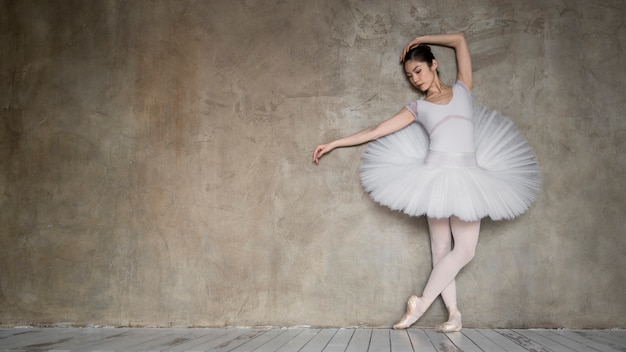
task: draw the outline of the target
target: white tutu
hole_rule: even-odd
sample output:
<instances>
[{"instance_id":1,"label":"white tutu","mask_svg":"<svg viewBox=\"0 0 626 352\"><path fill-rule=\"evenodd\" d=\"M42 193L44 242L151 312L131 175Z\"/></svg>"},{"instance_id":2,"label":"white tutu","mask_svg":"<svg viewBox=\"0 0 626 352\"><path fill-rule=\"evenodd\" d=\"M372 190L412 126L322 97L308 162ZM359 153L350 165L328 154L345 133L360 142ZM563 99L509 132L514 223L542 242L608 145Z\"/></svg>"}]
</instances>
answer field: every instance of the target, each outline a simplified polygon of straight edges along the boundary
<instances>
[{"instance_id":1,"label":"white tutu","mask_svg":"<svg viewBox=\"0 0 626 352\"><path fill-rule=\"evenodd\" d=\"M413 216L425 215L436 218L445 218L454 215L466 221L475 221L488 216L493 220L512 219L525 212L533 202L540 187L539 171L533 151L512 121L498 112L482 108L474 108L473 115L476 166L452 165L438 166L430 162L424 163L429 151L429 138L422 126L416 122L394 133L370 142L363 154L361 162L361 179L363 187L375 201L394 210L399 210Z\"/></svg>"}]
</instances>

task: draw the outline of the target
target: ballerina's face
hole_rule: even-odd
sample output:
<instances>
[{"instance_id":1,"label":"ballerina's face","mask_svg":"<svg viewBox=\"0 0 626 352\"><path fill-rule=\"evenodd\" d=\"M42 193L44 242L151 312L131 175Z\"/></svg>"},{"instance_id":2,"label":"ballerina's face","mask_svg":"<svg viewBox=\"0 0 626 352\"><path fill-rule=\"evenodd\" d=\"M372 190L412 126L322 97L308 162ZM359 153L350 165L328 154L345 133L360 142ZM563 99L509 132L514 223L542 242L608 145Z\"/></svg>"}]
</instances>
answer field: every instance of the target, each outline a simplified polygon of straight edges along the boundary
<instances>
[{"instance_id":1,"label":"ballerina's face","mask_svg":"<svg viewBox=\"0 0 626 352\"><path fill-rule=\"evenodd\" d=\"M423 92L427 92L430 87L431 87L437 76L436 70L437 64L435 60L433 60L433 64L430 66L425 62L414 60L409 60L404 63L404 67L406 75L412 85L416 88Z\"/></svg>"}]
</instances>

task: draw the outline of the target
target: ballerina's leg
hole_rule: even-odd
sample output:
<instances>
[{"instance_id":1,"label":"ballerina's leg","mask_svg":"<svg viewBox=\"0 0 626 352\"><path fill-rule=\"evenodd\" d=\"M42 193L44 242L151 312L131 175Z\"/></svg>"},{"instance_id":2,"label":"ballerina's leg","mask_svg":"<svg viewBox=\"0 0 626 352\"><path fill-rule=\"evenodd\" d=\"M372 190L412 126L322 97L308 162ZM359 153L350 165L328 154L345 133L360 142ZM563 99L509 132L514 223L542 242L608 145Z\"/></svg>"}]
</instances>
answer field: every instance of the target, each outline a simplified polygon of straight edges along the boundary
<instances>
[{"instance_id":1,"label":"ballerina's leg","mask_svg":"<svg viewBox=\"0 0 626 352\"><path fill-rule=\"evenodd\" d=\"M452 235L450 222L449 218L440 219L428 218L429 232L430 234L433 268L438 264L440 260L452 250ZM457 307L457 300L455 280L453 280L441 293L442 298L446 307Z\"/></svg>"},{"instance_id":2,"label":"ballerina's leg","mask_svg":"<svg viewBox=\"0 0 626 352\"><path fill-rule=\"evenodd\" d=\"M480 225L480 221L470 222L465 222L454 216L450 218L450 227L454 241L454 248L442 258L438 262L434 267L421 297L411 296L407 303L407 308L406 312L399 322L394 325L394 329L403 329L415 323L423 314L437 297L440 294L453 282L458 273L474 256L479 235Z\"/></svg>"},{"instance_id":3,"label":"ballerina's leg","mask_svg":"<svg viewBox=\"0 0 626 352\"><path fill-rule=\"evenodd\" d=\"M454 240L454 248L437 263L431 273L422 296L427 303L432 303L437 296L453 281L460 270L473 259L475 252L480 230L480 221L468 222L461 220L455 216L451 216L450 221L451 229Z\"/></svg>"},{"instance_id":4,"label":"ballerina's leg","mask_svg":"<svg viewBox=\"0 0 626 352\"><path fill-rule=\"evenodd\" d=\"M429 218L428 220L432 254L433 268L446 255L452 250L452 235L449 218L441 219ZM437 331L444 332L451 332L460 331L462 327L462 317L457 305L457 297L455 279L440 293L448 312L449 316L447 321L437 326Z\"/></svg>"}]
</instances>

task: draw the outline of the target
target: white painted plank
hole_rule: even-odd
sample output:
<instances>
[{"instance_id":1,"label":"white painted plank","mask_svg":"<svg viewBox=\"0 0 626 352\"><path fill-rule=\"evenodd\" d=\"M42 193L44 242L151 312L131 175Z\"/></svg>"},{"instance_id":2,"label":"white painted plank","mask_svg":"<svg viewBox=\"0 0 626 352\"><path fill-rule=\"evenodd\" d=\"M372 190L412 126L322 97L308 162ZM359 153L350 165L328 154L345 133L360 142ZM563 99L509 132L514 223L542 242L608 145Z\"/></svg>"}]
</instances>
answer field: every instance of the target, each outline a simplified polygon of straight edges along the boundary
<instances>
[{"instance_id":1,"label":"white painted plank","mask_svg":"<svg viewBox=\"0 0 626 352\"><path fill-rule=\"evenodd\" d=\"M158 337L155 333L155 329L137 328L121 328L116 331L117 333L109 336L94 343L89 346L90 350L97 351L128 350L135 345L152 340Z\"/></svg>"},{"instance_id":2,"label":"white painted plank","mask_svg":"<svg viewBox=\"0 0 626 352\"><path fill-rule=\"evenodd\" d=\"M624 347L626 346L626 334L622 336L616 332L619 332L615 330L601 330L599 331L595 331L595 334L597 334L613 342L619 346Z\"/></svg>"},{"instance_id":3,"label":"white painted plank","mask_svg":"<svg viewBox=\"0 0 626 352\"><path fill-rule=\"evenodd\" d=\"M515 329L483 330L465 329L459 333L440 334L431 329L410 329L399 331L388 329L274 329L267 330L251 329L177 329L101 328L31 328L27 329L0 329L0 351L10 350L23 351L137 351L166 350L171 352L220 351L292 352L365 351L388 352L407 352L462 351L466 352L495 351L576 352L580 351L603 352L626 351L626 333L622 330L537 330Z\"/></svg>"},{"instance_id":4,"label":"white painted plank","mask_svg":"<svg viewBox=\"0 0 626 352\"><path fill-rule=\"evenodd\" d=\"M174 346L167 346L163 351L172 352L185 352L190 351L197 347L215 340L219 338L227 339L229 335L233 335L237 331L228 329L191 329L194 330L192 334L187 341L181 341L181 343Z\"/></svg>"},{"instance_id":5,"label":"white painted plank","mask_svg":"<svg viewBox=\"0 0 626 352\"><path fill-rule=\"evenodd\" d=\"M463 334L479 347L485 352L503 352L502 348L493 341L482 334L478 330L472 329L462 329Z\"/></svg>"},{"instance_id":6,"label":"white painted plank","mask_svg":"<svg viewBox=\"0 0 626 352\"><path fill-rule=\"evenodd\" d=\"M155 351L162 351L163 349L171 346L180 343L180 340L186 341L186 336L190 336L190 333L179 330L169 329L155 329L154 334L154 338L147 341L142 342L138 344L128 346L130 350L137 351L142 351L146 352Z\"/></svg>"},{"instance_id":7,"label":"white painted plank","mask_svg":"<svg viewBox=\"0 0 626 352\"><path fill-rule=\"evenodd\" d=\"M593 334L586 331L578 330L556 330L555 333L568 338L584 346L589 350L595 350L605 352L623 352L607 345L593 340Z\"/></svg>"},{"instance_id":8,"label":"white painted plank","mask_svg":"<svg viewBox=\"0 0 626 352\"><path fill-rule=\"evenodd\" d=\"M437 351L454 352L462 352L452 342L446 335L447 334L440 333L432 329L424 330L426 334Z\"/></svg>"},{"instance_id":9,"label":"white painted plank","mask_svg":"<svg viewBox=\"0 0 626 352\"><path fill-rule=\"evenodd\" d=\"M390 337L391 351L396 352L414 352L413 346L412 346L410 338L406 330L393 330L393 329L389 331Z\"/></svg>"},{"instance_id":10,"label":"white painted plank","mask_svg":"<svg viewBox=\"0 0 626 352\"><path fill-rule=\"evenodd\" d=\"M3 334L4 337L0 341L0 347L5 349L23 346L30 342L34 343L55 337L49 329L23 328L14 328L12 329L2 329L10 333Z\"/></svg>"},{"instance_id":11,"label":"white painted plank","mask_svg":"<svg viewBox=\"0 0 626 352\"><path fill-rule=\"evenodd\" d=\"M557 330L550 330L541 334L544 336L575 351L587 351L592 350L583 344L560 334L559 334Z\"/></svg>"},{"instance_id":12,"label":"white painted plank","mask_svg":"<svg viewBox=\"0 0 626 352\"><path fill-rule=\"evenodd\" d=\"M328 343L326 347L322 350L325 352L344 352L356 329L339 329L336 333Z\"/></svg>"},{"instance_id":13,"label":"white painted plank","mask_svg":"<svg viewBox=\"0 0 626 352\"><path fill-rule=\"evenodd\" d=\"M11 337L3 340L1 346L5 349L15 349L19 348L40 349L47 348L50 346L57 345L61 343L72 339L73 338L67 329L57 328L44 328L42 329L37 329L32 332L29 328L28 330L19 332Z\"/></svg>"},{"instance_id":14,"label":"white painted plank","mask_svg":"<svg viewBox=\"0 0 626 352\"><path fill-rule=\"evenodd\" d=\"M371 338L372 330L370 329L356 329L353 334L352 337L347 345L345 352L361 352L368 351Z\"/></svg>"},{"instance_id":15,"label":"white painted plank","mask_svg":"<svg viewBox=\"0 0 626 352\"><path fill-rule=\"evenodd\" d=\"M484 329L478 329L478 332L482 334L488 338L501 347L504 351L511 352L529 352L527 350L515 342L504 335L494 330ZM505 330L499 330L502 331L507 331Z\"/></svg>"},{"instance_id":16,"label":"white painted plank","mask_svg":"<svg viewBox=\"0 0 626 352\"><path fill-rule=\"evenodd\" d=\"M322 329L298 352L319 352L324 350L324 349L340 329Z\"/></svg>"},{"instance_id":17,"label":"white painted plank","mask_svg":"<svg viewBox=\"0 0 626 352\"><path fill-rule=\"evenodd\" d=\"M495 331L502 335L506 337L520 346L527 350L534 351L543 351L550 352L540 344L529 338L528 337L513 330L507 329L496 329Z\"/></svg>"},{"instance_id":18,"label":"white painted plank","mask_svg":"<svg viewBox=\"0 0 626 352\"><path fill-rule=\"evenodd\" d=\"M613 335L616 335L621 337L626 338L626 330L622 329L612 329L610 330L606 330L609 332Z\"/></svg>"},{"instance_id":19,"label":"white painted plank","mask_svg":"<svg viewBox=\"0 0 626 352\"><path fill-rule=\"evenodd\" d=\"M467 337L461 332L452 332L445 334L459 350L466 352L482 352L483 350L478 347L472 340Z\"/></svg>"},{"instance_id":20,"label":"white painted plank","mask_svg":"<svg viewBox=\"0 0 626 352\"><path fill-rule=\"evenodd\" d=\"M413 347L415 351L424 352L436 352L435 348L432 344L430 340L423 329L407 329L407 332L411 340Z\"/></svg>"},{"instance_id":21,"label":"white painted plank","mask_svg":"<svg viewBox=\"0 0 626 352\"><path fill-rule=\"evenodd\" d=\"M245 342L236 348L233 349L230 347L223 349L219 349L211 350L216 352L220 351L239 352L249 352L254 350L283 333L284 333L284 330L276 329L265 330L262 334L257 335L251 338L245 340Z\"/></svg>"},{"instance_id":22,"label":"white painted plank","mask_svg":"<svg viewBox=\"0 0 626 352\"><path fill-rule=\"evenodd\" d=\"M119 333L113 328L73 328L71 329L66 329L68 334L72 335L73 338L53 346L49 346L50 349L77 351L84 350L86 346L96 343L98 343Z\"/></svg>"},{"instance_id":23,"label":"white painted plank","mask_svg":"<svg viewBox=\"0 0 626 352\"><path fill-rule=\"evenodd\" d=\"M290 352L299 351L313 339L320 331L320 329L303 329L299 334L276 351L277 352ZM319 350L321 351L321 347Z\"/></svg>"},{"instance_id":24,"label":"white painted plank","mask_svg":"<svg viewBox=\"0 0 626 352\"><path fill-rule=\"evenodd\" d=\"M252 329L227 329L229 333L207 341L186 350L184 351L189 352L218 351L228 351L237 347L259 335L263 334L266 330Z\"/></svg>"},{"instance_id":25,"label":"white painted plank","mask_svg":"<svg viewBox=\"0 0 626 352\"><path fill-rule=\"evenodd\" d=\"M10 336L13 335L9 329L0 329L0 343L5 339ZM17 331L19 329L16 329L16 333ZM2 346L1 344L0 347ZM33 330L32 328L31 330Z\"/></svg>"},{"instance_id":26,"label":"white painted plank","mask_svg":"<svg viewBox=\"0 0 626 352\"><path fill-rule=\"evenodd\" d=\"M520 330L516 329L512 331L514 331L537 343L539 345L546 348L551 351L568 352L573 352L576 351L572 349L551 339L545 335L546 330Z\"/></svg>"},{"instance_id":27,"label":"white painted plank","mask_svg":"<svg viewBox=\"0 0 626 352\"><path fill-rule=\"evenodd\" d=\"M372 337L370 343L369 351L374 352L390 352L391 350L390 333L390 329L373 329L372 333Z\"/></svg>"},{"instance_id":28,"label":"white painted plank","mask_svg":"<svg viewBox=\"0 0 626 352\"><path fill-rule=\"evenodd\" d=\"M591 330L593 331L585 331L586 337L596 342L610 347L611 348L621 351L626 351L626 341L616 335L612 335L604 331Z\"/></svg>"},{"instance_id":29,"label":"white painted plank","mask_svg":"<svg viewBox=\"0 0 626 352\"><path fill-rule=\"evenodd\" d=\"M152 336L149 340L129 345L127 349L134 351L141 351L145 352L158 351L161 345L161 348L166 341L171 341L174 334L166 331L157 331L152 332Z\"/></svg>"},{"instance_id":30,"label":"white painted plank","mask_svg":"<svg viewBox=\"0 0 626 352\"><path fill-rule=\"evenodd\" d=\"M0 341L6 340L4 339L6 338L16 336L21 336L29 334L34 334L41 333L43 329L33 328L0 328Z\"/></svg>"},{"instance_id":31,"label":"white painted plank","mask_svg":"<svg viewBox=\"0 0 626 352\"><path fill-rule=\"evenodd\" d=\"M284 345L295 338L297 336L304 330L302 329L283 329L282 333L268 342L264 344L258 348L253 351L258 352L274 352L281 348Z\"/></svg>"}]
</instances>

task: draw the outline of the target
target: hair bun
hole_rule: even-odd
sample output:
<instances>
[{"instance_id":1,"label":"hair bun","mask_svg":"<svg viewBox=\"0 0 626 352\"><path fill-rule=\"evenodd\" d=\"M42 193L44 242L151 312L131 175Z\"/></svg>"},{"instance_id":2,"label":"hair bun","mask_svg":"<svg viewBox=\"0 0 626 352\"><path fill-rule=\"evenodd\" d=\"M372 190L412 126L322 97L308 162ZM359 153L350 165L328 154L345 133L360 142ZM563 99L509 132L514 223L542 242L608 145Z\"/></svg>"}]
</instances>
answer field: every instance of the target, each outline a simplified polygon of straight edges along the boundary
<instances>
[{"instance_id":1,"label":"hair bun","mask_svg":"<svg viewBox=\"0 0 626 352\"><path fill-rule=\"evenodd\" d=\"M422 62L426 62L430 66L432 66L433 61L435 58L433 54L429 45L427 44L421 43L415 46L408 50L404 58L403 63L410 60L414 60Z\"/></svg>"}]
</instances>

